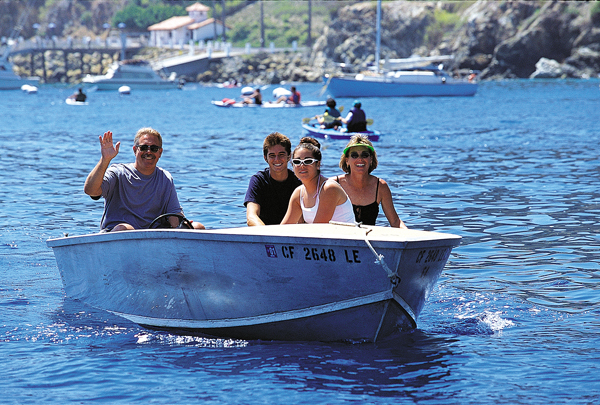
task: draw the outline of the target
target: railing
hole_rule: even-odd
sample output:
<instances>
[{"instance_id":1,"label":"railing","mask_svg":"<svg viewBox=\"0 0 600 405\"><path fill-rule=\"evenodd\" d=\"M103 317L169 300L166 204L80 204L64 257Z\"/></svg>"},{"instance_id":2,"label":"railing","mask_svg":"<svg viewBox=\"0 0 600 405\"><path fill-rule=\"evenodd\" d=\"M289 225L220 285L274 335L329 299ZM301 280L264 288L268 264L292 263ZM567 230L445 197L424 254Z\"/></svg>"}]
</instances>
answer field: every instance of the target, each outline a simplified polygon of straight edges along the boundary
<instances>
[{"instance_id":1,"label":"railing","mask_svg":"<svg viewBox=\"0 0 600 405\"><path fill-rule=\"evenodd\" d=\"M120 37L109 37L105 39L97 38L93 39L89 37L78 38L68 37L67 38L49 37L44 38L37 36L26 40L22 38L3 44L0 53L4 53L7 47L11 47L10 53L25 53L32 50L55 49L104 49L117 50L122 49L122 42ZM127 37L125 43L125 48L141 48L147 46L147 39L142 36L138 37Z\"/></svg>"}]
</instances>

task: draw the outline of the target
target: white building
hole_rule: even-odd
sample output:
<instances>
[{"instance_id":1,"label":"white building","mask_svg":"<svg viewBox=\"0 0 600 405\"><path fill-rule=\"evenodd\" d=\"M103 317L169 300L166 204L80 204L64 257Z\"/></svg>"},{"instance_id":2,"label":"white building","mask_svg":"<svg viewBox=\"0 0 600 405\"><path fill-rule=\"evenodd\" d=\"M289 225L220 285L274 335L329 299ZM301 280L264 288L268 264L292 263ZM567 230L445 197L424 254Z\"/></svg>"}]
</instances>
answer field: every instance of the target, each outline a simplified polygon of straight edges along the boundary
<instances>
[{"instance_id":1,"label":"white building","mask_svg":"<svg viewBox=\"0 0 600 405\"><path fill-rule=\"evenodd\" d=\"M222 35L224 28L224 24L220 21L213 18L208 19L207 16L210 8L200 3L196 3L186 8L189 16L175 16L149 27L150 35L149 45L159 47L182 45L187 43L191 40L196 41L211 39L215 39L215 31L217 36Z\"/></svg>"}]
</instances>

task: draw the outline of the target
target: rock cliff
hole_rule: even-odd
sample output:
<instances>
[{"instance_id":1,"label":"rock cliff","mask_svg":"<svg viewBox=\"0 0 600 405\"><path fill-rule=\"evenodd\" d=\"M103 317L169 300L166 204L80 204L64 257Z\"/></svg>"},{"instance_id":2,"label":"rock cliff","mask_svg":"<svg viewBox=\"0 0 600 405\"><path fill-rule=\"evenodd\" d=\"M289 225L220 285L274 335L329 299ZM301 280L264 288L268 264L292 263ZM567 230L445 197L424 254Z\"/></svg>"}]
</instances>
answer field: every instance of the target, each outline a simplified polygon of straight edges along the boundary
<instances>
[{"instance_id":1,"label":"rock cliff","mask_svg":"<svg viewBox=\"0 0 600 405\"><path fill-rule=\"evenodd\" d=\"M480 1L382 1L382 10L380 58L405 58L411 56L454 55L454 60L446 64L447 69L457 74L465 74L472 70L479 71L481 79L524 78L552 78L565 77L580 78L597 77L600 73L600 2L552 1ZM376 1L355 3L341 8L332 16L331 23L314 42L313 48L303 53L267 54L230 58L222 62L213 62L207 70L185 79L206 82L222 82L234 79L243 83L270 84L282 81L320 81L323 74L344 70L358 72L374 62L376 45ZM80 75L68 71L61 80L75 81ZM27 61L15 57L15 65L22 65L27 68Z\"/></svg>"},{"instance_id":2,"label":"rock cliff","mask_svg":"<svg viewBox=\"0 0 600 405\"><path fill-rule=\"evenodd\" d=\"M382 2L381 58L409 57L414 54L425 56L440 54L452 54L456 59L447 67L453 70L465 69L480 70L482 78L531 77L590 77L600 74L600 4L595 2L531 1L480 1L469 3L461 2L408 2L402 1ZM315 43L312 57L317 66L326 66L329 61L341 62L355 71L362 69L374 60L376 9L374 3L360 3L342 9L331 25ZM547 64L537 64L541 59L554 60L554 68L549 71L544 70Z\"/></svg>"},{"instance_id":3,"label":"rock cliff","mask_svg":"<svg viewBox=\"0 0 600 405\"><path fill-rule=\"evenodd\" d=\"M480 71L480 79L561 77L588 78L600 75L600 2L528 1L479 1L470 2L450 2L388 1L382 2L382 24L380 58L405 58L410 56L451 55L456 57L445 67L457 74L465 74L471 70ZM198 78L203 81L222 81L241 76L247 82L272 83L276 80L318 81L323 74L343 70L358 72L374 62L376 45L376 2L361 2L341 8L329 26L315 42L310 54L292 58L264 55L218 66ZM249 73L241 64L254 67Z\"/></svg>"}]
</instances>

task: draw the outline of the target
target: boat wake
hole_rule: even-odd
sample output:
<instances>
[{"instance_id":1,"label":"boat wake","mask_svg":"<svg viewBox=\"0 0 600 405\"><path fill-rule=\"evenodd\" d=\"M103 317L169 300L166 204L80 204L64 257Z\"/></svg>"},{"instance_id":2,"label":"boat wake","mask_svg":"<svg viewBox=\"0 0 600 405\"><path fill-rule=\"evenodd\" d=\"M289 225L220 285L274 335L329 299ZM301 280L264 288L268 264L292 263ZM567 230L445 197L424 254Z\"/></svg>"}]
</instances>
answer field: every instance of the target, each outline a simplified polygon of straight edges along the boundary
<instances>
[{"instance_id":1,"label":"boat wake","mask_svg":"<svg viewBox=\"0 0 600 405\"><path fill-rule=\"evenodd\" d=\"M235 339L210 338L186 335L177 335L161 333L151 333L143 332L135 335L137 339L137 344L150 344L154 343L165 344L173 346L185 345L189 345L201 348L238 348L248 346L248 341Z\"/></svg>"}]
</instances>

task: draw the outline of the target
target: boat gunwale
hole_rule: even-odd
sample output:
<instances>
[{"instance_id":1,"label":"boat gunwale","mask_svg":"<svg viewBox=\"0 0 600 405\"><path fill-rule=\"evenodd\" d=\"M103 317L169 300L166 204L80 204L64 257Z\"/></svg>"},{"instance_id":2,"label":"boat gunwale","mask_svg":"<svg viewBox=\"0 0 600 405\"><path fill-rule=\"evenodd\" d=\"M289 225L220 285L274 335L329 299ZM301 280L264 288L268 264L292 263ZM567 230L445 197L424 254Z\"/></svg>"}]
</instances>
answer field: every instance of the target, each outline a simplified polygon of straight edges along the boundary
<instances>
[{"instance_id":1,"label":"boat gunwale","mask_svg":"<svg viewBox=\"0 0 600 405\"><path fill-rule=\"evenodd\" d=\"M458 246L462 238L457 235L437 232L399 229L390 227L334 225L330 224L295 224L291 225L273 225L262 227L247 227L227 228L208 230L168 229L148 229L128 231L98 233L54 238L47 239L47 246L52 248L91 243L143 239L179 239L196 240L208 242L218 242L222 241L252 243L277 243L274 239L294 239L309 243L317 241L329 240L333 244L363 244L366 239L377 244L402 244L404 248L416 248L422 245L439 244L443 243L453 247ZM275 226L279 230L286 230L286 232L275 232ZM356 230L360 229L364 232L354 232L350 229ZM248 240L249 236L254 236L255 240Z\"/></svg>"}]
</instances>

